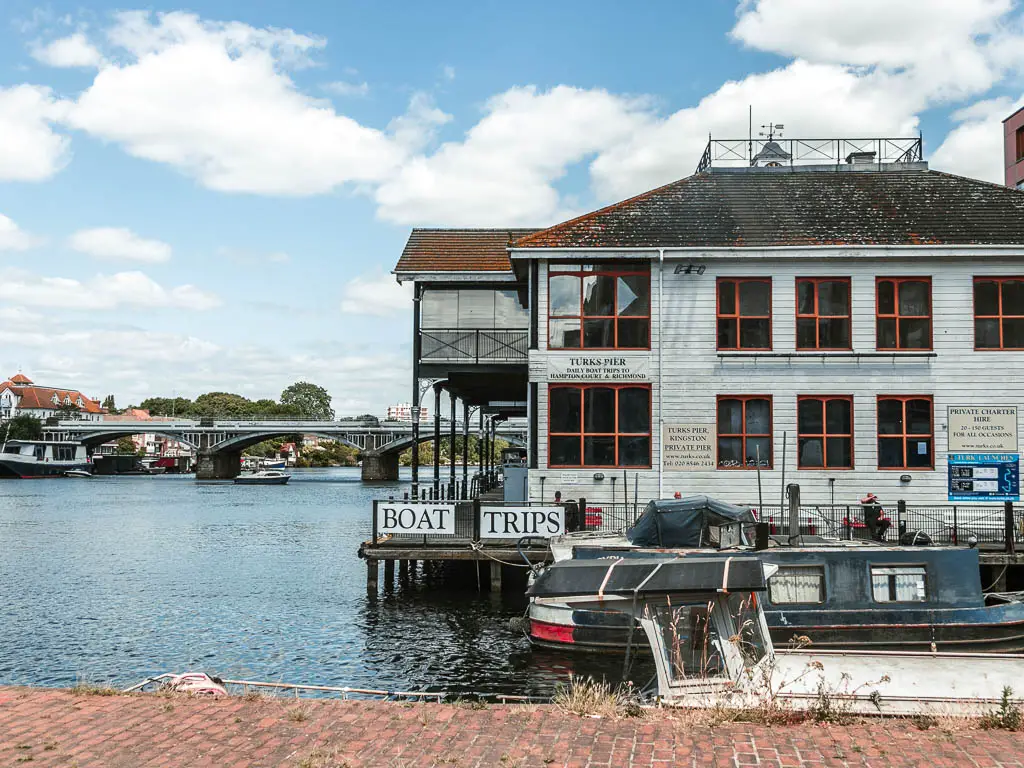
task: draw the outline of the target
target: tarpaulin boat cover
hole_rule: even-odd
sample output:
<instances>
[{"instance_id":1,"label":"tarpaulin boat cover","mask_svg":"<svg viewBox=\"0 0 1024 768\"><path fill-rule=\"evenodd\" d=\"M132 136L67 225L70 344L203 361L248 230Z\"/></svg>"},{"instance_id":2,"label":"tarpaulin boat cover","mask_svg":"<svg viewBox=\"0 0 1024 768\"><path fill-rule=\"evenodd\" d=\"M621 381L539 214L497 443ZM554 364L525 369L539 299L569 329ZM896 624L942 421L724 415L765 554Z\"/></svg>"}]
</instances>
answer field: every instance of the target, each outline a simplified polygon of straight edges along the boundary
<instances>
[{"instance_id":1,"label":"tarpaulin boat cover","mask_svg":"<svg viewBox=\"0 0 1024 768\"><path fill-rule=\"evenodd\" d=\"M709 542L709 526L720 526L731 523L752 524L756 521L750 508L736 506L701 494L680 499L652 500L634 525L625 532L631 544L642 547L683 548L706 546Z\"/></svg>"},{"instance_id":2,"label":"tarpaulin boat cover","mask_svg":"<svg viewBox=\"0 0 1024 768\"><path fill-rule=\"evenodd\" d=\"M607 558L600 560L569 560L557 562L547 567L528 588L527 595L538 598L592 595L631 595L635 592L639 595L691 593L712 593L720 591L760 591L766 589L766 579L762 562L753 555L727 556L723 553L707 556L697 554L671 559L631 559Z\"/></svg>"}]
</instances>

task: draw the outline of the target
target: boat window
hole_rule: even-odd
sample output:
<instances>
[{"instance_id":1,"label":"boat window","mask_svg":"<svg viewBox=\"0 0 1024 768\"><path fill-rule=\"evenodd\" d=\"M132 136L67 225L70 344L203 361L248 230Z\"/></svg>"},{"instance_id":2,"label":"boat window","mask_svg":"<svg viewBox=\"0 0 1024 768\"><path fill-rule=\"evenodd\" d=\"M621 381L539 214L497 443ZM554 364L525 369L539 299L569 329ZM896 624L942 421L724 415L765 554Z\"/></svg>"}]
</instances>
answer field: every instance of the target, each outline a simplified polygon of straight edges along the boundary
<instances>
[{"instance_id":1,"label":"boat window","mask_svg":"<svg viewBox=\"0 0 1024 768\"><path fill-rule=\"evenodd\" d=\"M877 602L926 602L926 570L924 566L871 566L873 598Z\"/></svg>"},{"instance_id":2,"label":"boat window","mask_svg":"<svg viewBox=\"0 0 1024 768\"><path fill-rule=\"evenodd\" d=\"M766 654L766 645L758 610L757 597L755 593L735 593L729 595L728 602L729 610L735 622L737 631L734 639L737 644L746 667L751 667L757 664Z\"/></svg>"},{"instance_id":3,"label":"boat window","mask_svg":"<svg viewBox=\"0 0 1024 768\"><path fill-rule=\"evenodd\" d=\"M724 675L725 667L720 648L718 634L711 619L712 603L691 604L674 603L669 595L664 603L653 607L655 618L662 633L662 639L666 652L670 677L675 680L697 677L714 677Z\"/></svg>"},{"instance_id":4,"label":"boat window","mask_svg":"<svg viewBox=\"0 0 1024 768\"><path fill-rule=\"evenodd\" d=\"M35 445L34 448L34 456L37 460L41 460L45 458L45 452L46 448L45 445Z\"/></svg>"},{"instance_id":5,"label":"boat window","mask_svg":"<svg viewBox=\"0 0 1024 768\"><path fill-rule=\"evenodd\" d=\"M820 604L824 602L825 596L824 571L823 566L782 566L768 581L770 602L776 605L789 604Z\"/></svg>"},{"instance_id":6,"label":"boat window","mask_svg":"<svg viewBox=\"0 0 1024 768\"><path fill-rule=\"evenodd\" d=\"M7 454L20 454L20 447L16 445L10 445L5 447L3 452Z\"/></svg>"}]
</instances>

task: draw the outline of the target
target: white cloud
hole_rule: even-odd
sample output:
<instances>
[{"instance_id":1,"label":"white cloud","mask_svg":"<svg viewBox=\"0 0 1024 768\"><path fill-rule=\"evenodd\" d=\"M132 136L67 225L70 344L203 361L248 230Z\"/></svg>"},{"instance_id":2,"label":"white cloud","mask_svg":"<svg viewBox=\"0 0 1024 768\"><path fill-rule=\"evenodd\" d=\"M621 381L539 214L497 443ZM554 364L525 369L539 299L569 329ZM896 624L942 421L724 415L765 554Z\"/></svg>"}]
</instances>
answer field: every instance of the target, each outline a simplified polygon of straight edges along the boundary
<instances>
[{"instance_id":1,"label":"white cloud","mask_svg":"<svg viewBox=\"0 0 1024 768\"><path fill-rule=\"evenodd\" d=\"M67 278L37 276L22 270L10 269L0 273L0 299L15 302L21 305L81 310L105 310L126 307L157 308L174 308L192 310L207 310L221 305L220 298L190 285L183 285L170 288L163 287L141 272L122 272L111 275L99 275L86 281Z\"/></svg>"},{"instance_id":2,"label":"white cloud","mask_svg":"<svg viewBox=\"0 0 1024 768\"><path fill-rule=\"evenodd\" d=\"M406 113L390 121L388 131L398 145L410 152L420 151L432 141L440 127L452 120L452 116L444 112L435 106L431 97L424 93L416 93L411 98Z\"/></svg>"},{"instance_id":3,"label":"white cloud","mask_svg":"<svg viewBox=\"0 0 1024 768\"><path fill-rule=\"evenodd\" d=\"M170 165L196 178L207 187L224 191L301 195L327 192L346 182L365 182L381 178L401 160L402 153L383 132L368 128L337 112L327 103L300 93L285 69L306 64L310 53L323 46L324 41L287 30L254 28L245 24L204 22L192 14L179 12L156 15L135 12L120 15L107 39L126 56L100 70L91 86L80 96L68 117L69 125L121 145L132 155Z\"/></svg>"},{"instance_id":4,"label":"white cloud","mask_svg":"<svg viewBox=\"0 0 1024 768\"><path fill-rule=\"evenodd\" d=\"M45 45L37 45L32 48L31 55L39 61L50 66L60 68L80 67L97 68L103 61L103 56L97 48L90 43L83 32L76 32L68 36L54 40Z\"/></svg>"},{"instance_id":5,"label":"white cloud","mask_svg":"<svg viewBox=\"0 0 1024 768\"><path fill-rule=\"evenodd\" d=\"M0 88L0 181L38 181L50 178L65 166L70 157L69 139L54 132L51 124L66 113L67 103L56 99L49 88L23 84L8 88Z\"/></svg>"},{"instance_id":6,"label":"white cloud","mask_svg":"<svg viewBox=\"0 0 1024 768\"><path fill-rule=\"evenodd\" d=\"M344 313L377 316L385 316L408 311L412 297L412 283L398 284L392 275L380 274L375 276L353 278L343 288L341 308Z\"/></svg>"},{"instance_id":7,"label":"white cloud","mask_svg":"<svg viewBox=\"0 0 1024 768\"><path fill-rule=\"evenodd\" d=\"M23 230L11 219L0 213L0 251L22 251L34 247L42 242L41 238L36 237Z\"/></svg>"},{"instance_id":8,"label":"white cloud","mask_svg":"<svg viewBox=\"0 0 1024 768\"><path fill-rule=\"evenodd\" d=\"M323 85L324 89L330 92L343 97L356 96L364 96L368 94L369 90L369 84L365 81L359 83L343 81L333 81Z\"/></svg>"},{"instance_id":9,"label":"white cloud","mask_svg":"<svg viewBox=\"0 0 1024 768\"><path fill-rule=\"evenodd\" d=\"M171 257L171 246L158 240L145 239L125 228L101 227L77 231L68 239L71 248L99 259L153 263L167 262Z\"/></svg>"},{"instance_id":10,"label":"white cloud","mask_svg":"<svg viewBox=\"0 0 1024 768\"><path fill-rule=\"evenodd\" d=\"M953 118L958 124L945 138L932 155L930 162L931 167L960 175L1002 184L1004 180L1004 138L1002 121L1024 100L1024 95L1015 101L1005 97L981 101L954 113Z\"/></svg>"}]
</instances>

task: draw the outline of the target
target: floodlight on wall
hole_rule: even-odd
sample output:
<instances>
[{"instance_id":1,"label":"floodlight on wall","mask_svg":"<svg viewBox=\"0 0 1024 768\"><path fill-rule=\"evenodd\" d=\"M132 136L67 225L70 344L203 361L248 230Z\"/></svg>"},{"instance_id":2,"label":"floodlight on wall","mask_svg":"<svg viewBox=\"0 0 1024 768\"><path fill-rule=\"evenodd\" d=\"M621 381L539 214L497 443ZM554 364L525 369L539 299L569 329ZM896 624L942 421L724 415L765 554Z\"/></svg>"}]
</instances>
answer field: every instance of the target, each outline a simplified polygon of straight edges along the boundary
<instances>
[{"instance_id":1,"label":"floodlight on wall","mask_svg":"<svg viewBox=\"0 0 1024 768\"><path fill-rule=\"evenodd\" d=\"M596 481L601 481L605 479L605 477L604 473L600 472L595 472L593 475L593 479Z\"/></svg>"},{"instance_id":2,"label":"floodlight on wall","mask_svg":"<svg viewBox=\"0 0 1024 768\"><path fill-rule=\"evenodd\" d=\"M900 476L900 482L904 483L908 483L912 481L912 476L908 474L904 474Z\"/></svg>"}]
</instances>

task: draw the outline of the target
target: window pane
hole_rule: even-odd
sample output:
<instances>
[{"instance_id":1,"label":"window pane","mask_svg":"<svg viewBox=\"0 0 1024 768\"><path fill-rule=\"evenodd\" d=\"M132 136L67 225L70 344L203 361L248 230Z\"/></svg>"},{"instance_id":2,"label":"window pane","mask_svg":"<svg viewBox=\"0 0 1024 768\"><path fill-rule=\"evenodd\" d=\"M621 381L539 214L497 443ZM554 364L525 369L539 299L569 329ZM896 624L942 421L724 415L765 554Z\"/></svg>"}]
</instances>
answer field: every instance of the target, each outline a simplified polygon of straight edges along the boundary
<instances>
[{"instance_id":1,"label":"window pane","mask_svg":"<svg viewBox=\"0 0 1024 768\"><path fill-rule=\"evenodd\" d=\"M549 319L549 346L552 348L580 348L580 321L577 319Z\"/></svg>"},{"instance_id":2,"label":"window pane","mask_svg":"<svg viewBox=\"0 0 1024 768\"><path fill-rule=\"evenodd\" d=\"M746 403L746 432L748 435L753 434L770 434L771 430L771 416L770 401L759 399L757 400L748 400Z\"/></svg>"},{"instance_id":3,"label":"window pane","mask_svg":"<svg viewBox=\"0 0 1024 768\"><path fill-rule=\"evenodd\" d=\"M459 290L459 313L458 328L465 329L492 328L494 321L494 292L485 290Z\"/></svg>"},{"instance_id":4,"label":"window pane","mask_svg":"<svg viewBox=\"0 0 1024 768\"><path fill-rule=\"evenodd\" d=\"M907 438L907 467L932 467L932 443L931 439L917 438Z\"/></svg>"},{"instance_id":5,"label":"window pane","mask_svg":"<svg viewBox=\"0 0 1024 768\"><path fill-rule=\"evenodd\" d=\"M797 348L802 349L813 349L817 348L816 328L817 322L814 318L798 318L796 324L797 343Z\"/></svg>"},{"instance_id":6,"label":"window pane","mask_svg":"<svg viewBox=\"0 0 1024 768\"><path fill-rule=\"evenodd\" d=\"M900 337L898 346L902 349L926 349L931 347L931 319L900 319L899 324Z\"/></svg>"},{"instance_id":7,"label":"window pane","mask_svg":"<svg viewBox=\"0 0 1024 768\"><path fill-rule=\"evenodd\" d=\"M771 464L771 440L768 436L763 438L748 438L746 441L746 447L745 466L752 468L757 468L759 459L761 468L768 468Z\"/></svg>"},{"instance_id":8,"label":"window pane","mask_svg":"<svg viewBox=\"0 0 1024 768\"><path fill-rule=\"evenodd\" d=\"M906 281L899 284L899 314L904 316L909 315L930 315L930 287L929 283L922 281Z\"/></svg>"},{"instance_id":9,"label":"window pane","mask_svg":"<svg viewBox=\"0 0 1024 768\"><path fill-rule=\"evenodd\" d=\"M529 328L529 311L521 305L516 291L496 291L494 295L494 328L505 329L521 329Z\"/></svg>"},{"instance_id":10,"label":"window pane","mask_svg":"<svg viewBox=\"0 0 1024 768\"><path fill-rule=\"evenodd\" d=\"M720 349L733 349L737 347L737 321L734 319L718 319L718 342L717 344Z\"/></svg>"},{"instance_id":11,"label":"window pane","mask_svg":"<svg viewBox=\"0 0 1024 768\"><path fill-rule=\"evenodd\" d=\"M619 417L618 432L627 433L650 432L650 390L643 388L619 389Z\"/></svg>"},{"instance_id":12,"label":"window pane","mask_svg":"<svg viewBox=\"0 0 1024 768\"><path fill-rule=\"evenodd\" d=\"M550 289L550 315L580 315L580 277L568 275L553 276L549 281Z\"/></svg>"},{"instance_id":13,"label":"window pane","mask_svg":"<svg viewBox=\"0 0 1024 768\"><path fill-rule=\"evenodd\" d=\"M850 347L850 318L837 318L833 319L819 319L820 331L820 347L824 349L845 349Z\"/></svg>"},{"instance_id":14,"label":"window pane","mask_svg":"<svg viewBox=\"0 0 1024 768\"><path fill-rule=\"evenodd\" d=\"M879 318L877 321L877 346L881 349L896 349L896 320L893 318Z\"/></svg>"},{"instance_id":15,"label":"window pane","mask_svg":"<svg viewBox=\"0 0 1024 768\"><path fill-rule=\"evenodd\" d=\"M849 310L849 284L845 281L829 281L818 284L818 315L847 315Z\"/></svg>"},{"instance_id":16,"label":"window pane","mask_svg":"<svg viewBox=\"0 0 1024 768\"><path fill-rule=\"evenodd\" d=\"M802 399L798 401L798 433L803 434L823 434L823 412L822 401L819 399Z\"/></svg>"},{"instance_id":17,"label":"window pane","mask_svg":"<svg viewBox=\"0 0 1024 768\"><path fill-rule=\"evenodd\" d=\"M770 348L771 344L770 335L770 319L750 319L740 318L740 348L745 349L765 349Z\"/></svg>"},{"instance_id":18,"label":"window pane","mask_svg":"<svg viewBox=\"0 0 1024 768\"><path fill-rule=\"evenodd\" d=\"M735 297L735 283L731 281L720 281L718 285L718 314L727 315L731 315L736 313Z\"/></svg>"},{"instance_id":19,"label":"window pane","mask_svg":"<svg viewBox=\"0 0 1024 768\"><path fill-rule=\"evenodd\" d=\"M630 275L619 277L617 285L617 311L620 316L648 316L649 312L650 279L648 275Z\"/></svg>"},{"instance_id":20,"label":"window pane","mask_svg":"<svg viewBox=\"0 0 1024 768\"><path fill-rule=\"evenodd\" d=\"M812 468L824 466L823 447L823 442L821 438L801 438L799 441L799 466Z\"/></svg>"},{"instance_id":21,"label":"window pane","mask_svg":"<svg viewBox=\"0 0 1024 768\"><path fill-rule=\"evenodd\" d=\"M989 319L979 319L975 321L975 345L979 348L1000 348L999 325L1000 321L996 318Z\"/></svg>"},{"instance_id":22,"label":"window pane","mask_svg":"<svg viewBox=\"0 0 1024 768\"><path fill-rule=\"evenodd\" d=\"M1002 320L1003 328L1003 346L1007 348L1020 348L1024 347L1024 319L1016 318L1011 318Z\"/></svg>"},{"instance_id":23,"label":"window pane","mask_svg":"<svg viewBox=\"0 0 1024 768\"><path fill-rule=\"evenodd\" d=\"M421 324L424 329L453 329L458 327L458 291L452 290L426 290L423 294L421 305Z\"/></svg>"},{"instance_id":24,"label":"window pane","mask_svg":"<svg viewBox=\"0 0 1024 768\"><path fill-rule=\"evenodd\" d=\"M589 466L615 466L615 445L616 441L614 437L584 437L584 465Z\"/></svg>"},{"instance_id":25,"label":"window pane","mask_svg":"<svg viewBox=\"0 0 1024 768\"><path fill-rule=\"evenodd\" d=\"M552 436L550 439L550 449L551 455L549 461L550 465L562 465L577 466L581 464L580 455L580 438L568 436Z\"/></svg>"},{"instance_id":26,"label":"window pane","mask_svg":"<svg viewBox=\"0 0 1024 768\"><path fill-rule=\"evenodd\" d=\"M815 314L814 293L815 295L815 285L813 281L798 281L797 286L797 310L798 314Z\"/></svg>"},{"instance_id":27,"label":"window pane","mask_svg":"<svg viewBox=\"0 0 1024 768\"><path fill-rule=\"evenodd\" d=\"M607 388L589 388L584 391L584 431L588 433L600 432L605 433L615 432L615 390Z\"/></svg>"},{"instance_id":28,"label":"window pane","mask_svg":"<svg viewBox=\"0 0 1024 768\"><path fill-rule=\"evenodd\" d=\"M879 434L901 434L904 432L903 427L903 403L899 400L883 399L878 401L878 428Z\"/></svg>"},{"instance_id":29,"label":"window pane","mask_svg":"<svg viewBox=\"0 0 1024 768\"><path fill-rule=\"evenodd\" d=\"M583 314L589 316L609 316L614 314L614 300L615 278L607 275L590 275L583 278Z\"/></svg>"},{"instance_id":30,"label":"window pane","mask_svg":"<svg viewBox=\"0 0 1024 768\"><path fill-rule=\"evenodd\" d=\"M975 315L999 315L999 284L994 281L976 281L974 287Z\"/></svg>"},{"instance_id":31,"label":"window pane","mask_svg":"<svg viewBox=\"0 0 1024 768\"><path fill-rule=\"evenodd\" d=\"M619 466L650 466L650 437L619 437Z\"/></svg>"},{"instance_id":32,"label":"window pane","mask_svg":"<svg viewBox=\"0 0 1024 768\"><path fill-rule=\"evenodd\" d=\"M834 434L851 434L851 415L852 405L850 401L839 399L828 400L825 407L826 415L827 432Z\"/></svg>"},{"instance_id":33,"label":"window pane","mask_svg":"<svg viewBox=\"0 0 1024 768\"><path fill-rule=\"evenodd\" d=\"M1024 281L1016 280L1007 280L1002 283L1002 315L1024 315Z\"/></svg>"},{"instance_id":34,"label":"window pane","mask_svg":"<svg viewBox=\"0 0 1024 768\"><path fill-rule=\"evenodd\" d=\"M830 437L826 439L826 465L830 468L852 468L852 451L851 438L841 437Z\"/></svg>"},{"instance_id":35,"label":"window pane","mask_svg":"<svg viewBox=\"0 0 1024 768\"><path fill-rule=\"evenodd\" d=\"M623 348L637 347L640 348L649 348L650 344L649 335L649 320L645 319L640 319L636 320L618 320L618 347Z\"/></svg>"},{"instance_id":36,"label":"window pane","mask_svg":"<svg viewBox=\"0 0 1024 768\"><path fill-rule=\"evenodd\" d=\"M788 567L782 566L769 580L769 599L774 604L805 603L824 603L824 583L823 570L819 567Z\"/></svg>"},{"instance_id":37,"label":"window pane","mask_svg":"<svg viewBox=\"0 0 1024 768\"><path fill-rule=\"evenodd\" d=\"M738 437L734 438L718 438L718 466L725 468L738 467L742 466L742 439Z\"/></svg>"},{"instance_id":38,"label":"window pane","mask_svg":"<svg viewBox=\"0 0 1024 768\"><path fill-rule=\"evenodd\" d=\"M586 348L593 348L614 347L614 325L615 321L611 319L605 320L584 320L584 342L583 346Z\"/></svg>"},{"instance_id":39,"label":"window pane","mask_svg":"<svg viewBox=\"0 0 1024 768\"><path fill-rule=\"evenodd\" d=\"M549 395L550 401L549 406L550 432L580 432L580 388L564 388L551 388Z\"/></svg>"},{"instance_id":40,"label":"window pane","mask_svg":"<svg viewBox=\"0 0 1024 768\"><path fill-rule=\"evenodd\" d=\"M771 289L770 283L759 281L745 281L740 283L739 290L739 302L740 314L745 316L758 315L770 315Z\"/></svg>"},{"instance_id":41,"label":"window pane","mask_svg":"<svg viewBox=\"0 0 1024 768\"><path fill-rule=\"evenodd\" d=\"M895 314L895 290L893 281L880 281L878 284L877 310L878 314L888 315Z\"/></svg>"},{"instance_id":42,"label":"window pane","mask_svg":"<svg viewBox=\"0 0 1024 768\"><path fill-rule=\"evenodd\" d=\"M908 400L906 406L907 434L931 434L931 401L923 399Z\"/></svg>"},{"instance_id":43,"label":"window pane","mask_svg":"<svg viewBox=\"0 0 1024 768\"><path fill-rule=\"evenodd\" d=\"M738 434L742 433L742 401L734 399L721 399L718 404L718 434Z\"/></svg>"},{"instance_id":44,"label":"window pane","mask_svg":"<svg viewBox=\"0 0 1024 768\"><path fill-rule=\"evenodd\" d=\"M882 468L896 468L903 467L903 438L879 438L878 443L878 466Z\"/></svg>"},{"instance_id":45,"label":"window pane","mask_svg":"<svg viewBox=\"0 0 1024 768\"><path fill-rule=\"evenodd\" d=\"M876 602L891 602L889 583L889 576L872 572L872 591L873 597Z\"/></svg>"}]
</instances>

